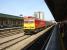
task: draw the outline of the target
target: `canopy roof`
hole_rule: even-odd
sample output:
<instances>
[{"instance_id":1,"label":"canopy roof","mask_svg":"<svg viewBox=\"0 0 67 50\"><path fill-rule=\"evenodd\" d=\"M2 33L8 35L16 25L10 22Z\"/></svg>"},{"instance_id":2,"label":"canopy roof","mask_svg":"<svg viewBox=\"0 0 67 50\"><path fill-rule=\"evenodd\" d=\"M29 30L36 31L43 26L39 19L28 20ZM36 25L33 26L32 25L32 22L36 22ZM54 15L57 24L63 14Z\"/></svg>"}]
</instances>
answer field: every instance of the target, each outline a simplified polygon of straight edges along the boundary
<instances>
[{"instance_id":1,"label":"canopy roof","mask_svg":"<svg viewBox=\"0 0 67 50\"><path fill-rule=\"evenodd\" d=\"M49 8L54 17L57 22L67 20L67 0L44 0Z\"/></svg>"},{"instance_id":2,"label":"canopy roof","mask_svg":"<svg viewBox=\"0 0 67 50\"><path fill-rule=\"evenodd\" d=\"M22 19L22 17L11 15L0 13L0 18L4 18L13 19Z\"/></svg>"}]
</instances>

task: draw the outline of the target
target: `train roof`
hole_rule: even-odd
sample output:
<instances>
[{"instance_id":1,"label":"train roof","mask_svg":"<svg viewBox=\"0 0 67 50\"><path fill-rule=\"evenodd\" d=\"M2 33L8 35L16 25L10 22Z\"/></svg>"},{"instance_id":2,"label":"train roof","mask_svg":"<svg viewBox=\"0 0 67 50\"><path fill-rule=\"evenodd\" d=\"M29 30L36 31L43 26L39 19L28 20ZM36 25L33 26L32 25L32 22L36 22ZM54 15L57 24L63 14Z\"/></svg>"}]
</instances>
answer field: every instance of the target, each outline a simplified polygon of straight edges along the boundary
<instances>
[{"instance_id":1,"label":"train roof","mask_svg":"<svg viewBox=\"0 0 67 50\"><path fill-rule=\"evenodd\" d=\"M24 18L34 18L36 17L30 16L24 16Z\"/></svg>"},{"instance_id":2,"label":"train roof","mask_svg":"<svg viewBox=\"0 0 67 50\"><path fill-rule=\"evenodd\" d=\"M22 17L11 15L0 13L0 18L4 18L11 19L22 19Z\"/></svg>"},{"instance_id":3,"label":"train roof","mask_svg":"<svg viewBox=\"0 0 67 50\"><path fill-rule=\"evenodd\" d=\"M31 16L24 16L24 18L23 16L24 20L33 20L31 19L37 20L46 21L42 19L41 19Z\"/></svg>"}]
</instances>

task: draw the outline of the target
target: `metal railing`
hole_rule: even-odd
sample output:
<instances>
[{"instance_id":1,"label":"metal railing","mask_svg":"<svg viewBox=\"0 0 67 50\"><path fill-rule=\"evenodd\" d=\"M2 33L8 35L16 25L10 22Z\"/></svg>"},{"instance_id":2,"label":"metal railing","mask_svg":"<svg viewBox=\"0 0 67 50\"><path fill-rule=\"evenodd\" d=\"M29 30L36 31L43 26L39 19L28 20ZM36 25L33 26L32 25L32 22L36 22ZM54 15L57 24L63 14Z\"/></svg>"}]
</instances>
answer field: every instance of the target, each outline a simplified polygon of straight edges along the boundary
<instances>
[{"instance_id":1,"label":"metal railing","mask_svg":"<svg viewBox=\"0 0 67 50\"><path fill-rule=\"evenodd\" d=\"M63 48L61 44L61 40L60 33L59 25L57 24L54 29L50 38L46 46L46 48L45 46L43 50L63 50Z\"/></svg>"}]
</instances>

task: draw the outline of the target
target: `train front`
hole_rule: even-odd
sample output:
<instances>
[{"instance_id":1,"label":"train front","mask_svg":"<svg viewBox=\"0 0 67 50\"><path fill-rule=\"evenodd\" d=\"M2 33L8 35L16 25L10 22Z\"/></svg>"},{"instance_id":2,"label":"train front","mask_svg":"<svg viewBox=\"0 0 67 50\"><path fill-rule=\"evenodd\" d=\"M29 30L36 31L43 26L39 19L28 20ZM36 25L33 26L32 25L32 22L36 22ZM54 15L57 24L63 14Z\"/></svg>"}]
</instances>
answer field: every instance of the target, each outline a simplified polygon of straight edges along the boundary
<instances>
[{"instance_id":1,"label":"train front","mask_svg":"<svg viewBox=\"0 0 67 50\"><path fill-rule=\"evenodd\" d=\"M34 31L35 27L35 21L34 17L30 16L26 17L24 17L24 24L23 27L25 33L26 31L29 35L29 32Z\"/></svg>"}]
</instances>

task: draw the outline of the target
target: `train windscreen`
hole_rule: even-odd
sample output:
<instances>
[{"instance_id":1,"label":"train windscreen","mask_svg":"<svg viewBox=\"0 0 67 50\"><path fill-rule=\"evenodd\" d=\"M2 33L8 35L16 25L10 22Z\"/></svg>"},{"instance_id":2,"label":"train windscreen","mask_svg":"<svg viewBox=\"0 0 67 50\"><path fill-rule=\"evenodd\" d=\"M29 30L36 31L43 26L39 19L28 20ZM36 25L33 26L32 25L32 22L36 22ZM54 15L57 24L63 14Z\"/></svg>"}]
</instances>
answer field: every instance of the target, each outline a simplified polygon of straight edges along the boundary
<instances>
[{"instance_id":1,"label":"train windscreen","mask_svg":"<svg viewBox=\"0 0 67 50\"><path fill-rule=\"evenodd\" d=\"M33 20L24 20L24 23L33 23L35 21Z\"/></svg>"}]
</instances>

